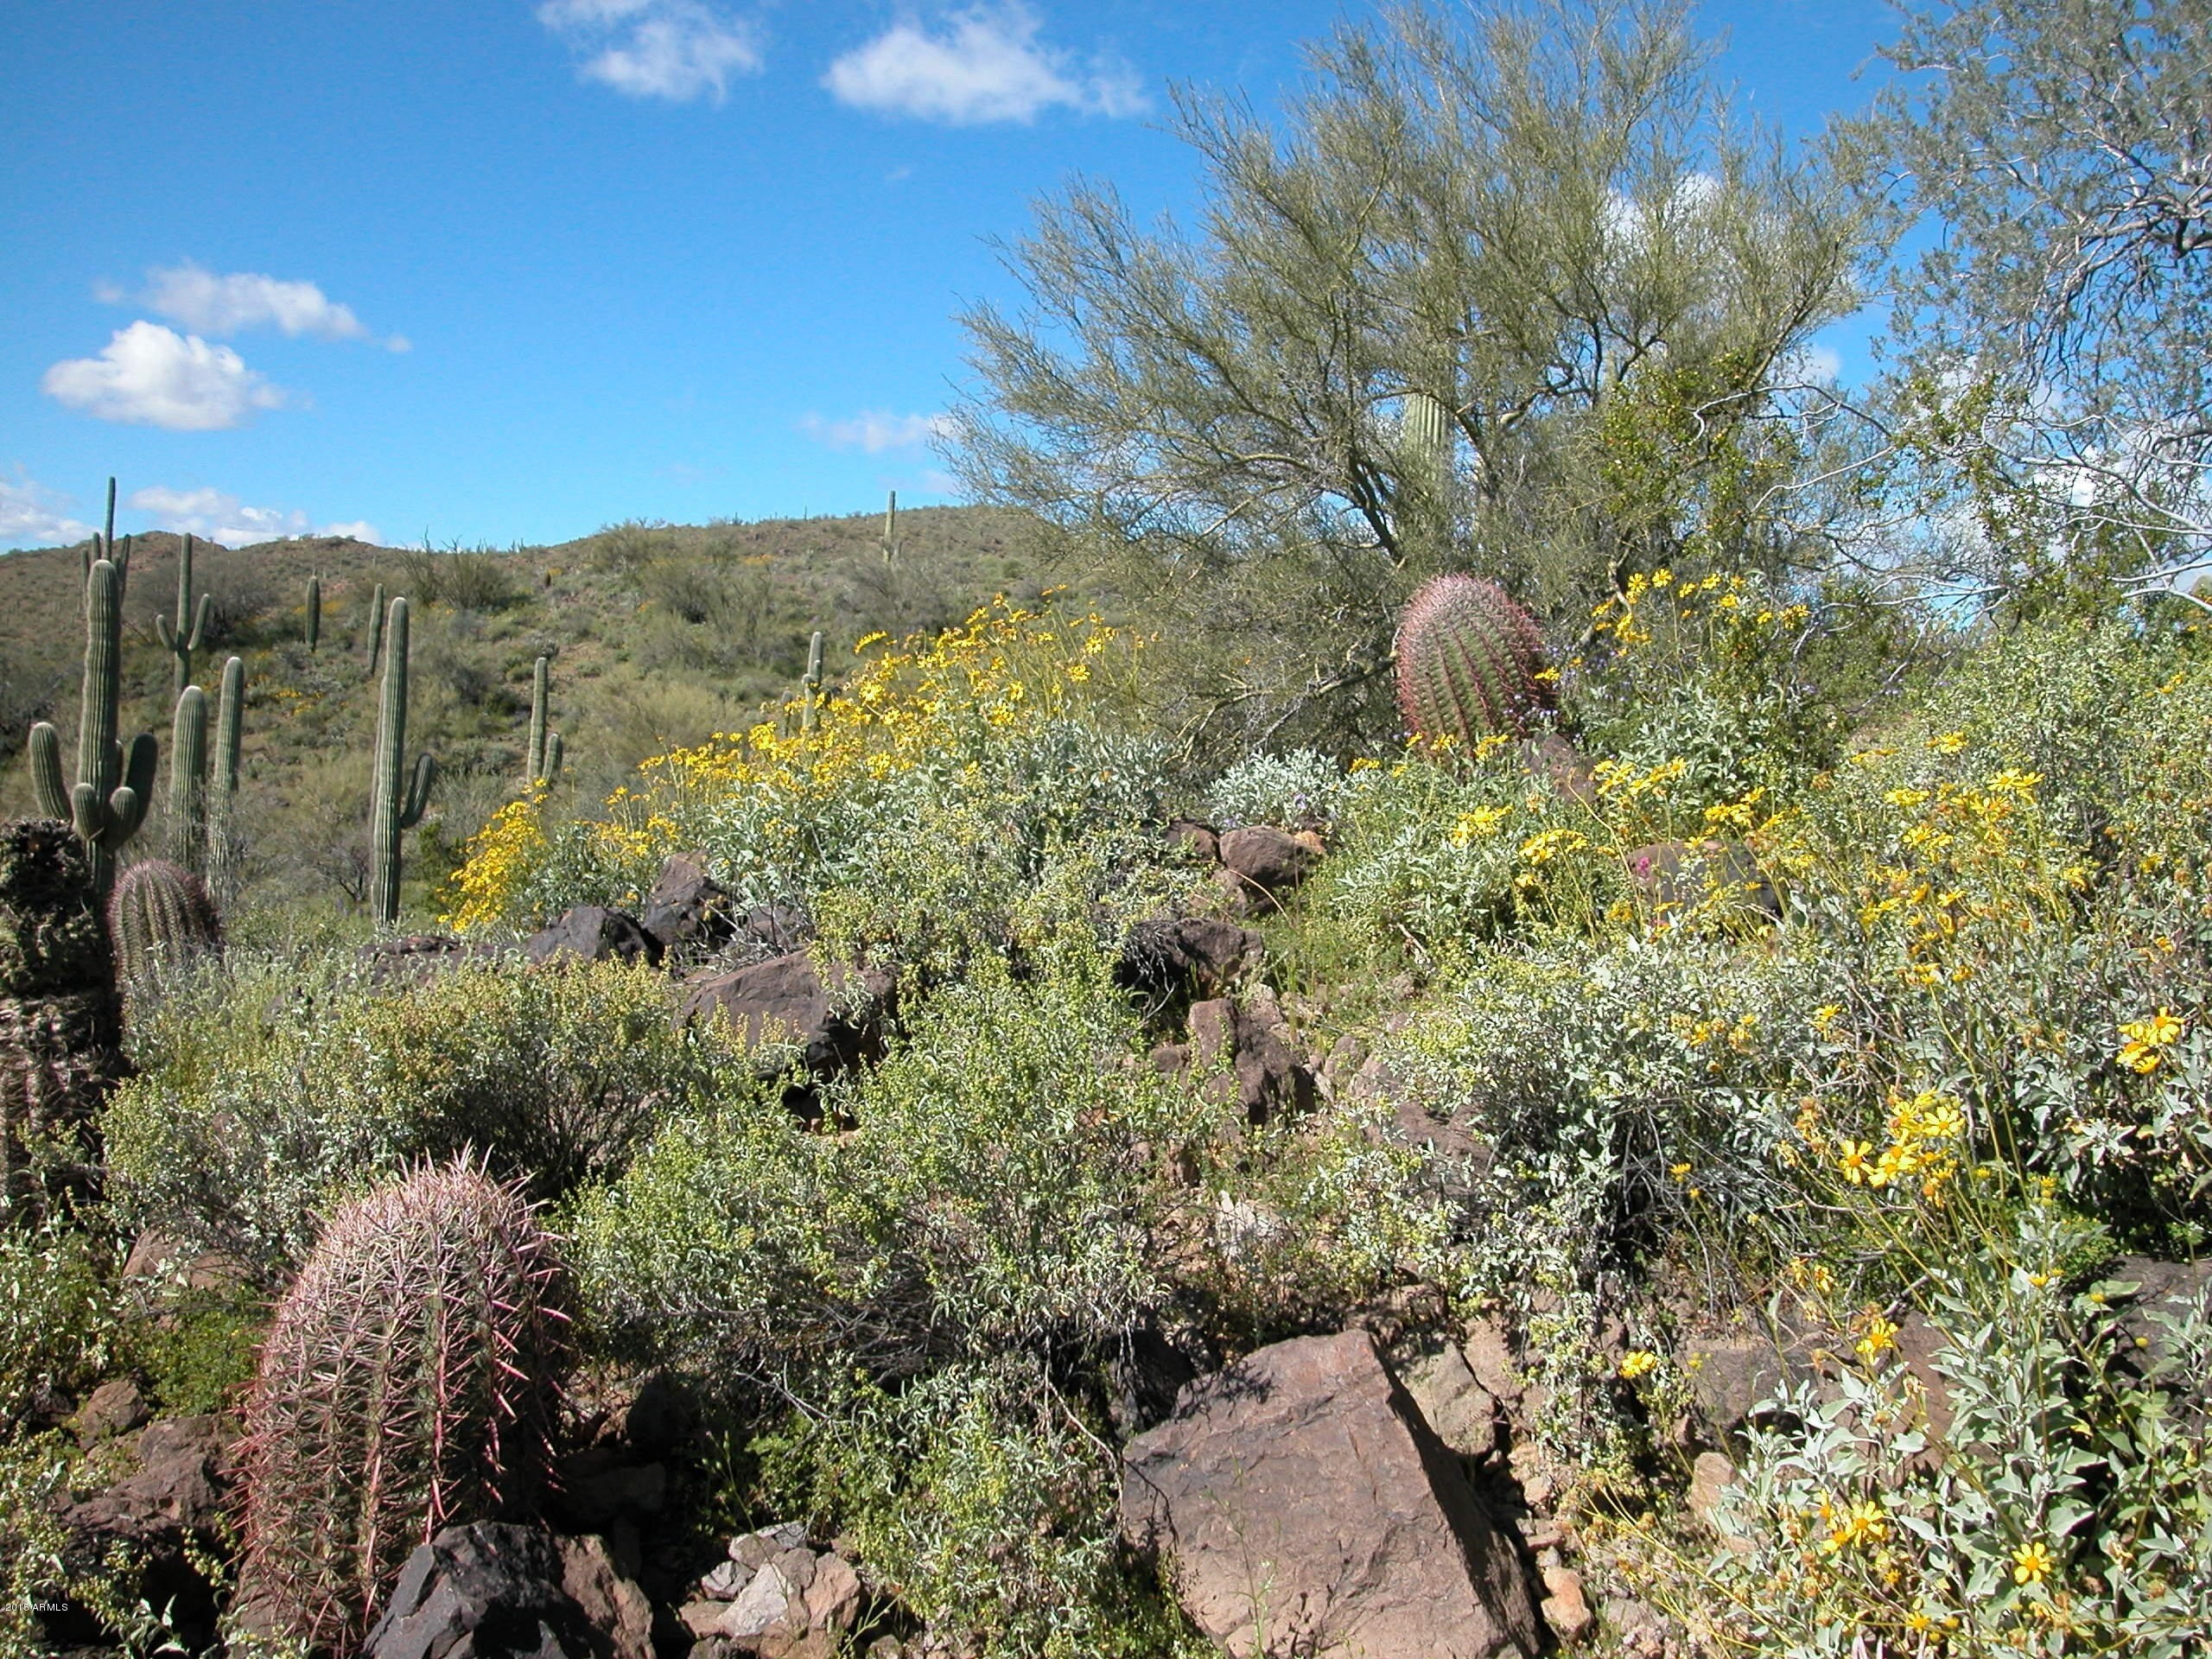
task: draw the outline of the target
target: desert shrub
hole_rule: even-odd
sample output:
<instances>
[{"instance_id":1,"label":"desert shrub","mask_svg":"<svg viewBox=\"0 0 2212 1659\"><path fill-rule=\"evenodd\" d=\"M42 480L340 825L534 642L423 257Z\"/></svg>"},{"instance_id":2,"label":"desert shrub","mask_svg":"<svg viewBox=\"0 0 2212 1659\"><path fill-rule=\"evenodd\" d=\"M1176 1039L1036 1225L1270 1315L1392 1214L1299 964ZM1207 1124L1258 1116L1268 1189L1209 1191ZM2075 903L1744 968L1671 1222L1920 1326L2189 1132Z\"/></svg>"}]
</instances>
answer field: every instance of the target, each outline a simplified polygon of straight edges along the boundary
<instances>
[{"instance_id":1,"label":"desert shrub","mask_svg":"<svg viewBox=\"0 0 2212 1659\"><path fill-rule=\"evenodd\" d=\"M1645 1552L1650 1590L1687 1619L1708 1648L1802 1656L1931 1649L1961 1655L2025 1652L2190 1652L2212 1615L2212 1488L2202 1456L2212 1324L2201 1296L2115 1315L2113 1293L2133 1289L2072 1270L2075 1259L2100 1253L2095 1230L2027 1188L1994 1225L1962 1230L1948 1216L1929 1217L1955 1248L1929 1259L1919 1302L1940 1340L1932 1359L1951 1417L1938 1433L1923 1408L1927 1389L1897 1356L1894 1322L1872 1311L1856 1319L1859 1338L1822 1378L1784 1387L1716 1519L1729 1546L1710 1554L1663 1548Z\"/></svg>"},{"instance_id":2,"label":"desert shrub","mask_svg":"<svg viewBox=\"0 0 2212 1659\"><path fill-rule=\"evenodd\" d=\"M264 961L203 976L197 995L172 996L139 1039L143 1071L111 1103L105 1122L114 1201L134 1225L156 1224L188 1244L228 1251L270 1283L305 1257L321 1209L412 1160L474 1147L545 1197L619 1172L664 1117L696 1109L729 1084L737 1065L720 1036L676 1032L669 981L649 969L607 963L555 973L517 973L493 966L459 968L405 988L377 989L335 967L305 975L296 966Z\"/></svg>"},{"instance_id":3,"label":"desert shrub","mask_svg":"<svg viewBox=\"0 0 2212 1659\"><path fill-rule=\"evenodd\" d=\"M1816 629L1808 605L1785 598L1758 575L1682 576L1664 569L1630 575L1624 590L1599 605L1592 615L1593 645L1563 671L1565 708L1591 751L1640 771L1679 764L1678 795L1699 806L1737 801L1755 790L1775 790L1802 778L1832 756L1845 734L1838 712L1808 677L1802 660Z\"/></svg>"},{"instance_id":4,"label":"desert shrub","mask_svg":"<svg viewBox=\"0 0 2212 1659\"><path fill-rule=\"evenodd\" d=\"M498 610L518 601L524 592L509 557L488 548L462 549L456 544L442 551L426 547L398 554L394 593L406 593L422 606L442 606L456 610L482 612Z\"/></svg>"},{"instance_id":5,"label":"desert shrub","mask_svg":"<svg viewBox=\"0 0 2212 1659\"><path fill-rule=\"evenodd\" d=\"M15 1426L70 1397L83 1383L97 1376L111 1350L114 1334L114 1309L88 1239L76 1231L55 1224L35 1231L20 1227L0 1228L0 1423Z\"/></svg>"},{"instance_id":6,"label":"desert shrub","mask_svg":"<svg viewBox=\"0 0 2212 1659\"><path fill-rule=\"evenodd\" d=\"M455 926L480 929L543 917L579 901L609 902L641 892L669 851L702 849L713 876L744 903L760 903L852 883L887 887L877 873L929 836L924 820L936 819L956 841L971 826L996 821L988 856L1007 870L1034 874L1054 849L1085 835L1117 830L1156 816L1166 781L1160 746L1103 717L1127 678L1134 645L1095 618L1067 620L999 608L929 641L868 642L865 664L805 724L799 704L786 705L779 719L658 755L609 800L606 817L551 826L535 806L517 806L495 819L449 889L447 903Z\"/></svg>"},{"instance_id":7,"label":"desert shrub","mask_svg":"<svg viewBox=\"0 0 2212 1659\"><path fill-rule=\"evenodd\" d=\"M1210 822L1224 829L1257 824L1297 829L1326 829L1334 819L1345 788L1345 775L1335 763L1311 749L1297 749L1283 754L1253 754L1225 769L1206 792L1205 809Z\"/></svg>"}]
</instances>

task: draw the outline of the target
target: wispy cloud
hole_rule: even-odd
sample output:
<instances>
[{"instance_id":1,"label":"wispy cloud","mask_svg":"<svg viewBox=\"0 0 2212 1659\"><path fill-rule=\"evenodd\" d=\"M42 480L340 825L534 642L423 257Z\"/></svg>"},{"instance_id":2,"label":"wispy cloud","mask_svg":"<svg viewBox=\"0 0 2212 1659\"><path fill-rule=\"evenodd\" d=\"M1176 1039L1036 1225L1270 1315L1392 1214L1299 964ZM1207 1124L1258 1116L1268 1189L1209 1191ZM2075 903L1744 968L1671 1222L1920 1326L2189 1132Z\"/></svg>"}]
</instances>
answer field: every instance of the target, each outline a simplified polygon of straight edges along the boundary
<instances>
[{"instance_id":1,"label":"wispy cloud","mask_svg":"<svg viewBox=\"0 0 2212 1659\"><path fill-rule=\"evenodd\" d=\"M293 399L247 365L235 351L142 319L115 333L99 356L53 364L41 378L41 391L67 406L105 421L159 426L172 430L216 430L242 426L263 410L283 407Z\"/></svg>"},{"instance_id":2,"label":"wispy cloud","mask_svg":"<svg viewBox=\"0 0 2212 1659\"><path fill-rule=\"evenodd\" d=\"M896 415L887 410L864 410L849 418L828 419L810 411L798 423L799 429L831 448L857 448L872 454L919 447L938 437L950 435L956 429L952 416L944 414Z\"/></svg>"},{"instance_id":3,"label":"wispy cloud","mask_svg":"<svg viewBox=\"0 0 2212 1659\"><path fill-rule=\"evenodd\" d=\"M91 525L71 517L63 510L72 499L46 488L19 473L16 482L0 478L0 546L10 549L71 544L83 540L92 533Z\"/></svg>"},{"instance_id":4,"label":"wispy cloud","mask_svg":"<svg viewBox=\"0 0 2212 1659\"><path fill-rule=\"evenodd\" d=\"M1019 0L949 13L938 33L913 22L901 22L833 61L823 82L840 101L855 107L958 125L1003 121L1030 122L1048 107L1063 106L1087 113L1114 117L1138 114L1148 107L1138 78L1127 65L1103 56L1081 66L1070 53L1039 42L1040 19Z\"/></svg>"},{"instance_id":5,"label":"wispy cloud","mask_svg":"<svg viewBox=\"0 0 2212 1659\"><path fill-rule=\"evenodd\" d=\"M579 74L632 97L684 102L706 96L720 103L730 76L759 73L765 64L757 25L747 20L728 17L702 0L545 0L536 13L540 22L588 54L579 67Z\"/></svg>"},{"instance_id":6,"label":"wispy cloud","mask_svg":"<svg viewBox=\"0 0 2212 1659\"><path fill-rule=\"evenodd\" d=\"M149 269L145 288L134 293L108 282L96 285L95 296L106 303L134 303L203 336L226 337L270 327L292 337L306 335L328 340L367 340L374 337L351 307L333 300L314 282L281 279L262 273L215 273L189 260L174 266ZM397 334L382 342L397 353L410 349L410 341Z\"/></svg>"},{"instance_id":7,"label":"wispy cloud","mask_svg":"<svg viewBox=\"0 0 2212 1659\"><path fill-rule=\"evenodd\" d=\"M192 534L228 546L236 547L305 535L313 521L303 511L248 505L237 496L212 487L183 490L154 486L137 490L128 499L128 505L153 518L155 528ZM324 536L349 536L364 542L378 542L380 537L375 525L359 520L321 524L313 533Z\"/></svg>"}]
</instances>

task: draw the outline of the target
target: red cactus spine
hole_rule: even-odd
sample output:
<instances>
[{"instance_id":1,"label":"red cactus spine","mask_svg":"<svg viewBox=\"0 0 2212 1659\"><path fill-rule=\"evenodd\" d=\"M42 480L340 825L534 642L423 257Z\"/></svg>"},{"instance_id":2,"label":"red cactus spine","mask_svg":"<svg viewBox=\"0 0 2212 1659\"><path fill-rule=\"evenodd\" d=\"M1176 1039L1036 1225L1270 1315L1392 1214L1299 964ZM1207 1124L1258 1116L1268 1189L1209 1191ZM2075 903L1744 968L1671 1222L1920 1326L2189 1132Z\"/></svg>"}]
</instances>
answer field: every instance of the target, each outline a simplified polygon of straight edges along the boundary
<instances>
[{"instance_id":1,"label":"red cactus spine","mask_svg":"<svg viewBox=\"0 0 2212 1659\"><path fill-rule=\"evenodd\" d=\"M353 1654L410 1554L444 1526L505 1517L524 1510L543 1485L561 1377L571 1358L564 1279L555 1247L522 1194L463 1160L425 1168L339 1209L277 1311L247 1404L238 1607L248 1626L303 1639L317 1652Z\"/></svg>"},{"instance_id":2,"label":"red cactus spine","mask_svg":"<svg viewBox=\"0 0 2212 1659\"><path fill-rule=\"evenodd\" d=\"M1488 735L1525 736L1530 715L1553 706L1541 634L1532 617L1494 582L1460 574L1433 576L1416 591L1402 612L1395 639L1397 688L1402 712L1414 734L1430 744L1446 738L1464 747Z\"/></svg>"}]
</instances>

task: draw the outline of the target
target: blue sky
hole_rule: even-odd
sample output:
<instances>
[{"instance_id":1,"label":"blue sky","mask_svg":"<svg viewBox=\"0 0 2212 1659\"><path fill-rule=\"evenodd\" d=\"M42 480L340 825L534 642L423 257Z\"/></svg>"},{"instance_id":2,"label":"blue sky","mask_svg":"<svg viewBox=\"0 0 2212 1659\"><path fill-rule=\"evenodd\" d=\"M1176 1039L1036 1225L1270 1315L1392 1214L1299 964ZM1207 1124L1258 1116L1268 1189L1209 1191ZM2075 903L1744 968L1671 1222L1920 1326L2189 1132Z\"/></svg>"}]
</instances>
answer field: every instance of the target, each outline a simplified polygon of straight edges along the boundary
<instances>
[{"instance_id":1,"label":"blue sky","mask_svg":"<svg viewBox=\"0 0 2212 1659\"><path fill-rule=\"evenodd\" d=\"M1023 232L1032 201L1078 171L1113 180L1139 210L1189 212L1199 181L1189 152L1160 129L1172 81L1243 90L1264 111L1300 76L1301 43L1370 7L1293 0L1262 5L1147 0L909 6L852 0L19 0L0 76L0 550L80 536L110 473L122 479L121 529L187 528L232 543L329 529L404 544L559 541L630 517L684 522L869 510L893 486L910 505L952 499L927 438L963 375L958 307L1018 292L990 245ZM1722 67L1750 108L1795 135L1866 100L1894 21L1879 0L1713 3L1700 7L1700 27L1730 40ZM1864 324L1830 334L1847 376L1864 364Z\"/></svg>"}]
</instances>

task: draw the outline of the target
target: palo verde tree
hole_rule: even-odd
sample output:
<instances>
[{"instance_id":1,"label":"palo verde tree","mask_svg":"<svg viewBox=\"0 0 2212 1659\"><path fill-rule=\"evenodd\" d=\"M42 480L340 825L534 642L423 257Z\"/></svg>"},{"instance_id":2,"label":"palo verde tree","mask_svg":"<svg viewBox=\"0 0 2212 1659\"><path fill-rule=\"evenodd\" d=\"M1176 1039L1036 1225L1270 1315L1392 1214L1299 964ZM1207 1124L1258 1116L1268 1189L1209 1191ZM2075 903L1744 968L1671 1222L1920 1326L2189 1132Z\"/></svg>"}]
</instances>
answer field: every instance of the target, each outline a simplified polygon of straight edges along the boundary
<instances>
[{"instance_id":1,"label":"palo verde tree","mask_svg":"<svg viewBox=\"0 0 2212 1659\"><path fill-rule=\"evenodd\" d=\"M1914 481L1967 512L1928 517L1970 529L1936 550L1940 575L1987 603L2071 575L2159 587L2212 555L2212 0L1924 0L1907 8L1899 41L1885 54L1905 74L1855 130L1872 187L1904 215L1929 219L1942 234L1897 280L1893 331L1900 367L1890 392L1901 453L1920 463Z\"/></svg>"},{"instance_id":2,"label":"palo verde tree","mask_svg":"<svg viewBox=\"0 0 2212 1659\"><path fill-rule=\"evenodd\" d=\"M1188 729L1226 741L1389 724L1387 671L1396 608L1424 576L1459 569L1497 581L1560 632L1574 632L1594 601L1635 569L1708 559L1771 563L1811 554L1779 512L1805 446L1785 416L1803 345L1818 327L1853 306L1867 224L1820 166L1796 160L1730 118L1681 4L1648 0L1535 0L1460 20L1409 7L1372 26L1348 25L1312 53L1313 79L1274 124L1241 102L1179 92L1173 125L1203 160L1208 204L1198 226L1141 228L1110 185L1082 181L1039 207L1035 229L1008 252L1028 298L1018 311L983 304L965 315L982 391L963 410L955 463L981 497L1037 511L1083 547L1127 550L1123 582L1174 605Z\"/></svg>"}]
</instances>

